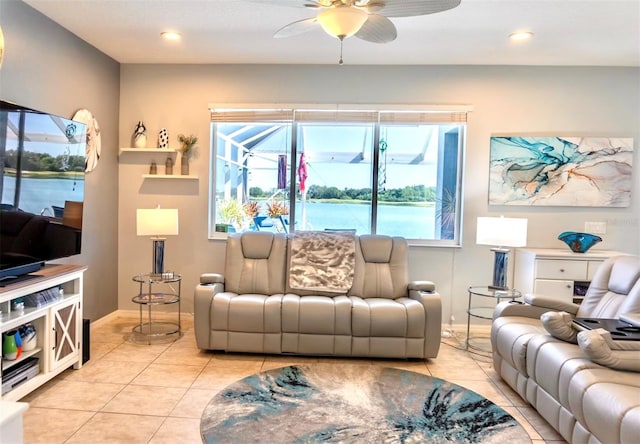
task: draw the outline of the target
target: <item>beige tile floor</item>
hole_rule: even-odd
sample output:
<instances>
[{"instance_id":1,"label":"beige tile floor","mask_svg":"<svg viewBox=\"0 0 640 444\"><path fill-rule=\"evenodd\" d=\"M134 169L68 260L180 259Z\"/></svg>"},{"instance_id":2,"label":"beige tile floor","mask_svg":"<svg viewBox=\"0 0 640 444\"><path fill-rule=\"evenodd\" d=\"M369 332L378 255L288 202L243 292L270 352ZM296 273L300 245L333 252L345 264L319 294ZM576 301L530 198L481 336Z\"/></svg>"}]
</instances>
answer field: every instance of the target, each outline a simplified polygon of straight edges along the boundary
<instances>
[{"instance_id":1,"label":"beige tile floor","mask_svg":"<svg viewBox=\"0 0 640 444\"><path fill-rule=\"evenodd\" d=\"M349 359L227 354L200 351L195 344L192 318L183 316L184 336L172 342L149 345L132 343L131 330L137 321L134 313L119 312L105 321L92 325L91 336L91 359L79 370L70 369L23 399L31 404L24 418L24 436L26 444L83 443L152 443L201 443L199 428L201 414L210 399L216 392L235 381L256 372L297 363L322 362L388 366L405 369L443 378L477 392L504 408L518 420L528 432L534 444L550 443L559 444L565 442L539 415L498 378L487 354L465 352L460 334L444 339L437 359L424 361Z\"/></svg>"}]
</instances>

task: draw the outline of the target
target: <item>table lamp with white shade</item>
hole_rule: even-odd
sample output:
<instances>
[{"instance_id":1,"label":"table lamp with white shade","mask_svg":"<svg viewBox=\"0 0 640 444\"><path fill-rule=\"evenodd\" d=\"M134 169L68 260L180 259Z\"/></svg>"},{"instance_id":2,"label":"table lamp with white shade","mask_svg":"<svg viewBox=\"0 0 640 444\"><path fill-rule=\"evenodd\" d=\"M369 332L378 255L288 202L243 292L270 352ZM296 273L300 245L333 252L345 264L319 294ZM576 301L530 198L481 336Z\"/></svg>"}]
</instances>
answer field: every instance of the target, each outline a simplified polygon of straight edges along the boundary
<instances>
[{"instance_id":1,"label":"table lamp with white shade","mask_svg":"<svg viewBox=\"0 0 640 444\"><path fill-rule=\"evenodd\" d=\"M508 290L507 281L508 256L510 249L507 247L522 247L526 246L527 238L527 219L523 218L487 217L477 217L477 223L476 244L481 245L491 245L495 247L490 249L495 253L494 259L493 282L488 288L503 290Z\"/></svg>"},{"instance_id":2,"label":"table lamp with white shade","mask_svg":"<svg viewBox=\"0 0 640 444\"><path fill-rule=\"evenodd\" d=\"M137 236L151 236L153 243L153 259L152 274L157 275L164 273L164 246L165 236L179 234L178 225L178 209L162 209L159 207L152 209L137 209Z\"/></svg>"}]
</instances>

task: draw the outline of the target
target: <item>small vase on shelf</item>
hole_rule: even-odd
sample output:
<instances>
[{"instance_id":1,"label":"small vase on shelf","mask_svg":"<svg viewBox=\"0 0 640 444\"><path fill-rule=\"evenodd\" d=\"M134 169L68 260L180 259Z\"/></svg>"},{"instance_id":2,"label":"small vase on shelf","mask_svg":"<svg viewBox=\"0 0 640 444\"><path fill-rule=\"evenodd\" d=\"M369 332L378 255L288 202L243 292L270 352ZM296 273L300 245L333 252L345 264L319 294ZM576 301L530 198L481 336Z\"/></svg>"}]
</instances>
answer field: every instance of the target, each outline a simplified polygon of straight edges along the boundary
<instances>
[{"instance_id":1,"label":"small vase on shelf","mask_svg":"<svg viewBox=\"0 0 640 444\"><path fill-rule=\"evenodd\" d=\"M136 148L146 148L147 141L146 134L146 128L141 120L139 121L134 131L133 136L133 143Z\"/></svg>"},{"instance_id":2,"label":"small vase on shelf","mask_svg":"<svg viewBox=\"0 0 640 444\"><path fill-rule=\"evenodd\" d=\"M198 139L195 135L186 136L182 134L178 134L178 142L180 143L181 161L181 175L189 175L189 159L191 155L195 152L196 144Z\"/></svg>"},{"instance_id":3,"label":"small vase on shelf","mask_svg":"<svg viewBox=\"0 0 640 444\"><path fill-rule=\"evenodd\" d=\"M189 175L189 156L183 153L181 157L181 175Z\"/></svg>"}]
</instances>

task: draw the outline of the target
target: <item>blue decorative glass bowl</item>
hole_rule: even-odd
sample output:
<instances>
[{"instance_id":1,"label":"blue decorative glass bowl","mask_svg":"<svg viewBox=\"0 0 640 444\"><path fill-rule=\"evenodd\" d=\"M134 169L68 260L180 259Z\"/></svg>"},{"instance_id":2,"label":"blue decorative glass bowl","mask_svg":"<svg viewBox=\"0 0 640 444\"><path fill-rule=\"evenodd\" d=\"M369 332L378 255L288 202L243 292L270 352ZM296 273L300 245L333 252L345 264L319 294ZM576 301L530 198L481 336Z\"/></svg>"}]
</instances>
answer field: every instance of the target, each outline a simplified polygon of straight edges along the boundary
<instances>
[{"instance_id":1,"label":"blue decorative glass bowl","mask_svg":"<svg viewBox=\"0 0 640 444\"><path fill-rule=\"evenodd\" d=\"M576 253L584 253L588 251L592 246L602 241L602 238L596 235L591 234L587 233L575 232L571 232L567 231L562 233L557 238L567 244L572 251Z\"/></svg>"}]
</instances>

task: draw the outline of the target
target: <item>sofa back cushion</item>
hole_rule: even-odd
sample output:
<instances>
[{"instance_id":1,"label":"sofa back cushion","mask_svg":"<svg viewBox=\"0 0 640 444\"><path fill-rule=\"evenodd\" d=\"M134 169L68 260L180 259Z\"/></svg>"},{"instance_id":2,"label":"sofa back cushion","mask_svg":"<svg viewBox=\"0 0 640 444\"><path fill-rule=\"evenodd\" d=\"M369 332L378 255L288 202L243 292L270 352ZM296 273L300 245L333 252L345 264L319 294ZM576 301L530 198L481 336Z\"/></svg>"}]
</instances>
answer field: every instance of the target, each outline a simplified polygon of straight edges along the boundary
<instances>
[{"instance_id":1,"label":"sofa back cushion","mask_svg":"<svg viewBox=\"0 0 640 444\"><path fill-rule=\"evenodd\" d=\"M617 318L622 314L640 312L640 259L633 256L619 256L608 259L598 269L581 304L577 314L578 317L610 318Z\"/></svg>"},{"instance_id":2,"label":"sofa back cushion","mask_svg":"<svg viewBox=\"0 0 640 444\"><path fill-rule=\"evenodd\" d=\"M239 294L254 294L271 295L284 293L285 283L285 268L287 239L284 234L264 232L245 232L228 236L226 248L225 277L225 290Z\"/></svg>"},{"instance_id":3,"label":"sofa back cushion","mask_svg":"<svg viewBox=\"0 0 640 444\"><path fill-rule=\"evenodd\" d=\"M407 244L406 239L399 237L393 237L381 235L361 235L357 238L356 247L356 264L353 284L348 294L352 296L358 296L364 298L383 298L394 299L407 296L408 271L407 254Z\"/></svg>"}]
</instances>

